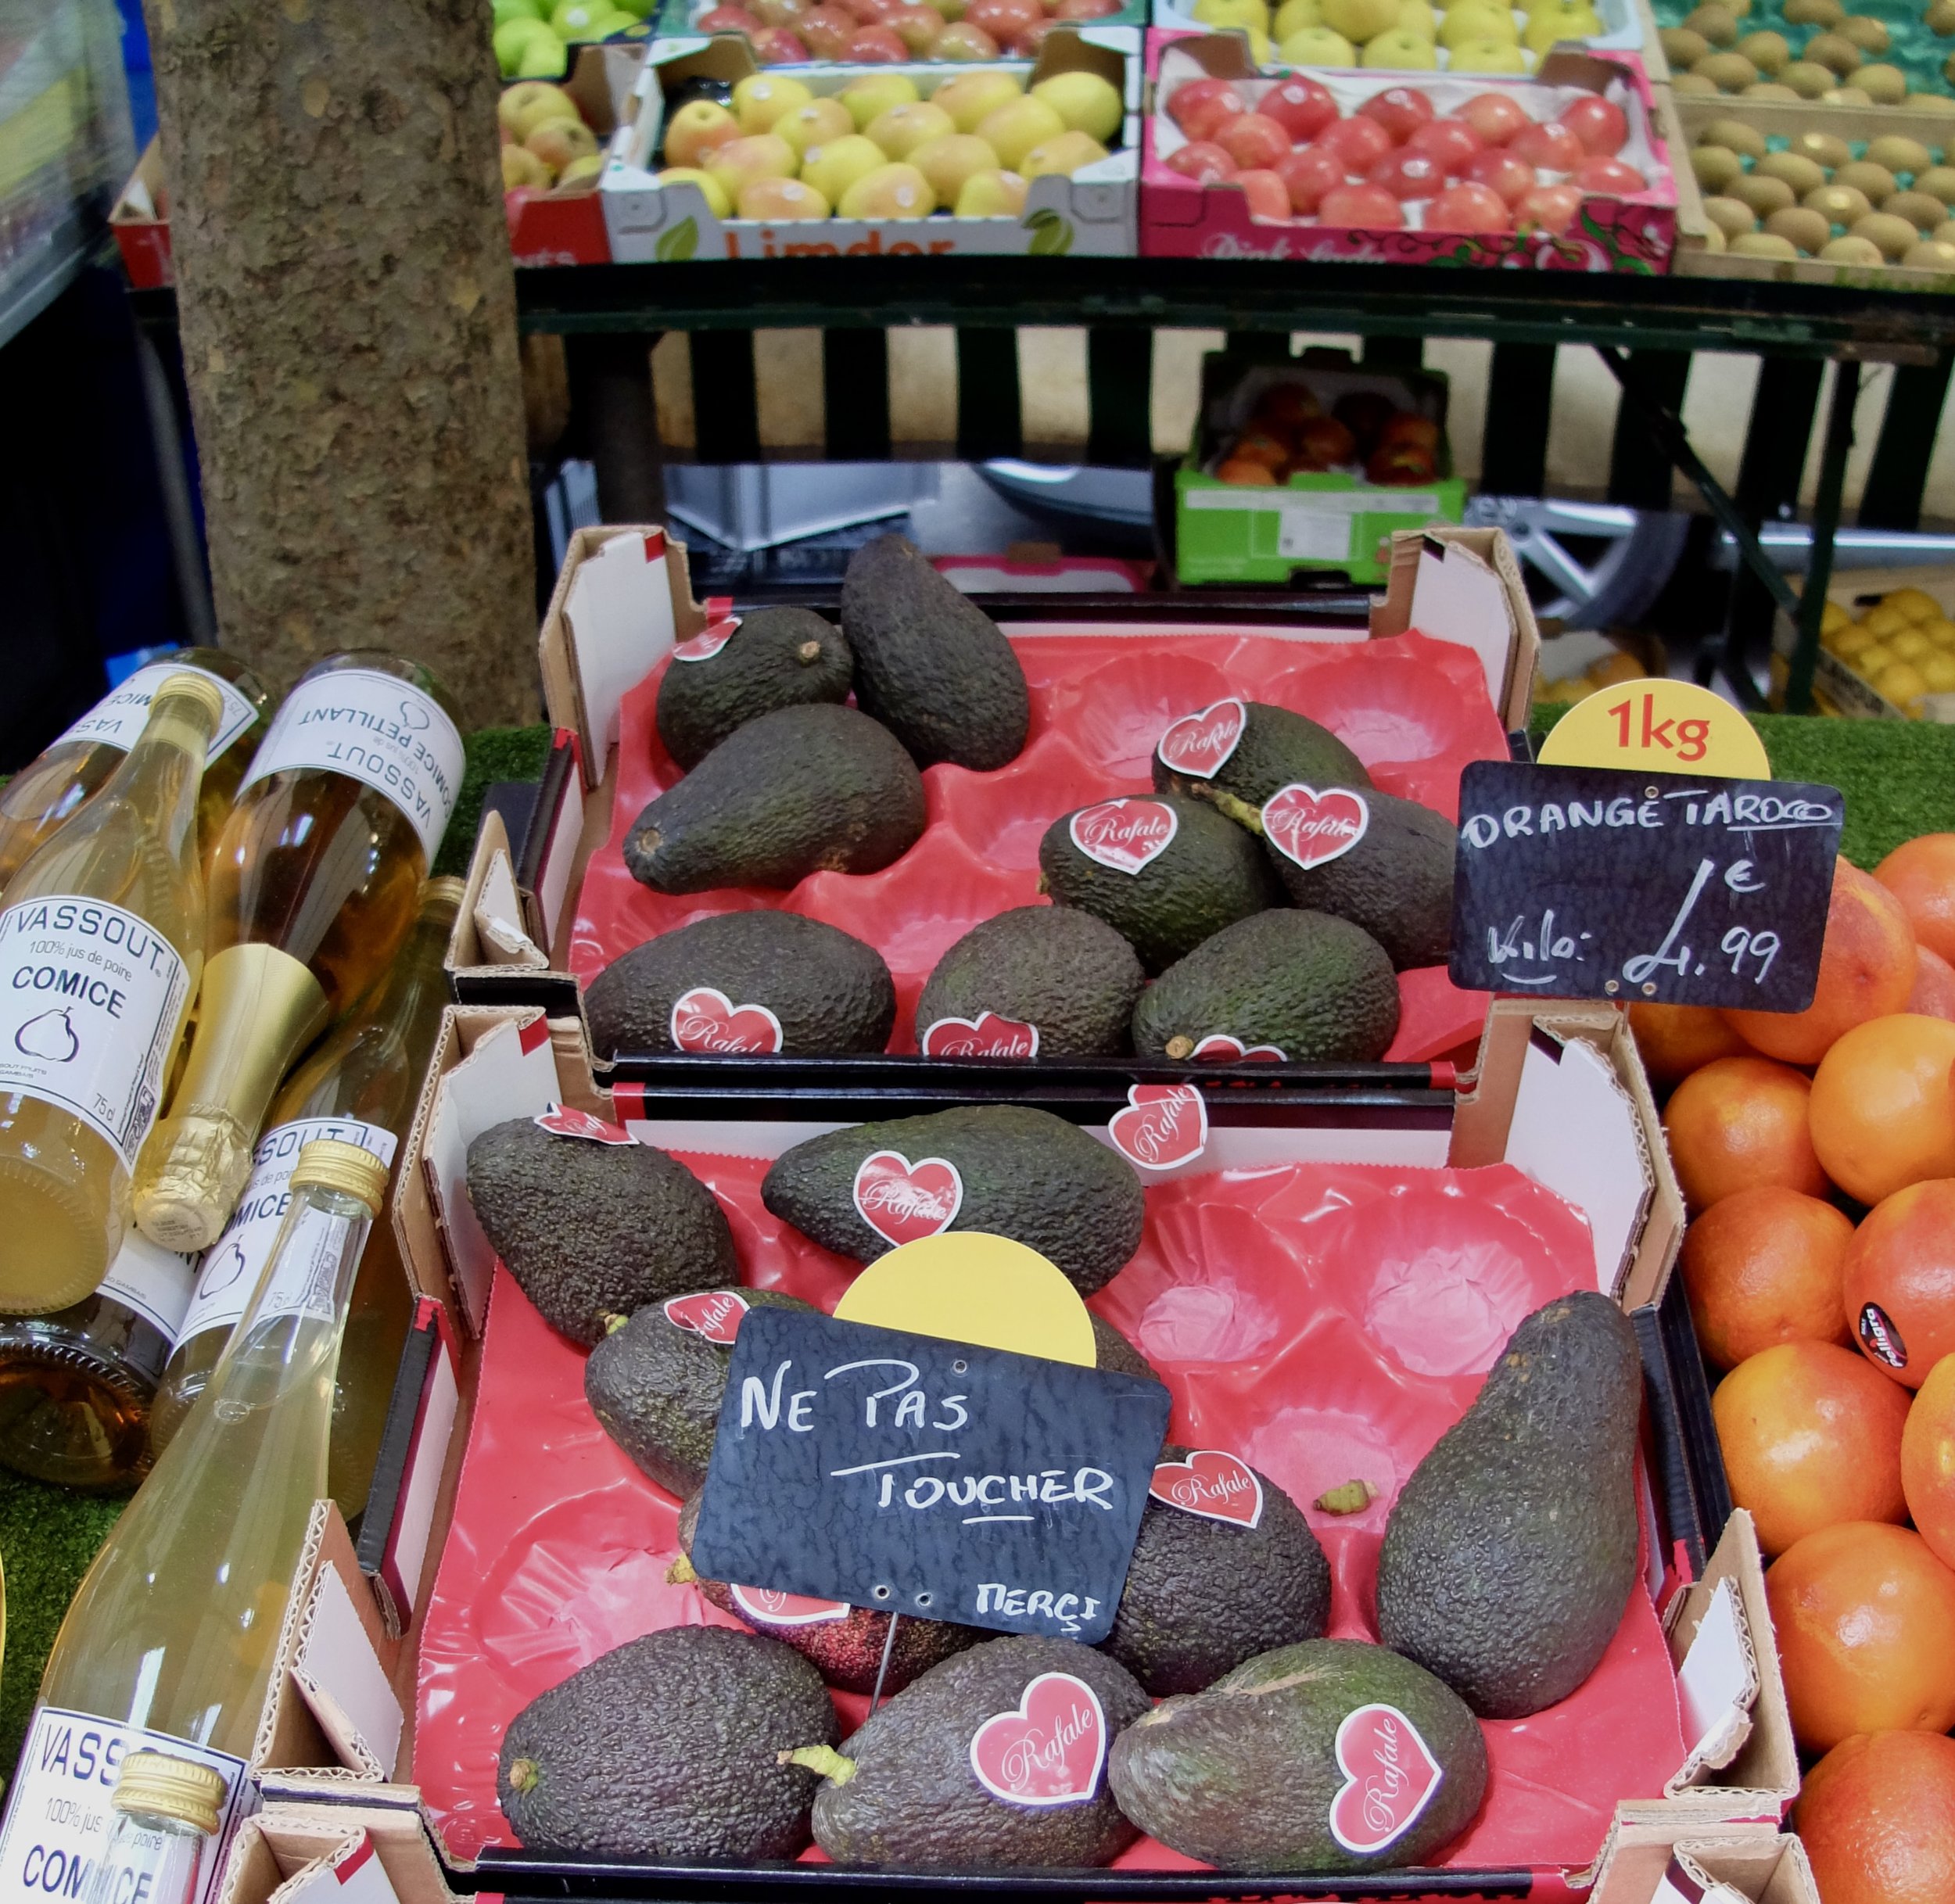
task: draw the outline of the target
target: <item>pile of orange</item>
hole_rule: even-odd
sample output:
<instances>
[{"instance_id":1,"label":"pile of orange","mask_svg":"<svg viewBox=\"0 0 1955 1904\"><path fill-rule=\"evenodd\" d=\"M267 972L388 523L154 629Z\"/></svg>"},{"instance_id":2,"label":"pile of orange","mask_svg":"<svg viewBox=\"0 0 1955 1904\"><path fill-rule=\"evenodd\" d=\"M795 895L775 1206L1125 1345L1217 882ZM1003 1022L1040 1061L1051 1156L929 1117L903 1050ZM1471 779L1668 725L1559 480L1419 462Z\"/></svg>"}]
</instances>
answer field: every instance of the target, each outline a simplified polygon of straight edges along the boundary
<instances>
[{"instance_id":1,"label":"pile of orange","mask_svg":"<svg viewBox=\"0 0 1955 1904\"><path fill-rule=\"evenodd\" d=\"M1770 1565L1767 1586L1795 1733L1804 1751L1826 1755L1808 1775L1796 1816L1825 1904L1955 1904L1955 834L1910 841L1868 874L1839 862L1814 1001L1798 1014L1635 1006L1630 1015L1647 1070L1671 1090L1663 1119L1670 1153L1691 1217L1680 1265L1704 1353L1723 1371L1713 1406L1734 1500L1752 1512Z\"/></svg>"}]
</instances>

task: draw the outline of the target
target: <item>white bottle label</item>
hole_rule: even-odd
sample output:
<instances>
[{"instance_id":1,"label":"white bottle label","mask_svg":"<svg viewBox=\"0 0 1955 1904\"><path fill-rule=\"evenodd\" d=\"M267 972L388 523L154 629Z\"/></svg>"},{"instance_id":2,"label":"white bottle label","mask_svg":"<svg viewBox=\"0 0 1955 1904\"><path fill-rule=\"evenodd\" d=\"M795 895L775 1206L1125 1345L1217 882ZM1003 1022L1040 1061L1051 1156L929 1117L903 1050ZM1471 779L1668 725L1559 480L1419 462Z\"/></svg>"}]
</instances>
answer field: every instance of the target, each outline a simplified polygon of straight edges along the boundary
<instances>
[{"instance_id":1,"label":"white bottle label","mask_svg":"<svg viewBox=\"0 0 1955 1904\"><path fill-rule=\"evenodd\" d=\"M86 1895L95 1863L106 1841L111 1820L109 1801L125 1754L148 1748L196 1762L217 1771L227 1785L215 1845L202 1863L196 1904L203 1904L215 1894L232 1832L252 1808L244 1762L162 1733L45 1705L37 1710L27 1734L0 1825L0 1900L77 1900Z\"/></svg>"},{"instance_id":2,"label":"white bottle label","mask_svg":"<svg viewBox=\"0 0 1955 1904\"><path fill-rule=\"evenodd\" d=\"M73 741L109 745L125 751L131 748L145 726L152 697L164 681L174 674L196 673L219 689L224 706L206 753L206 765L215 761L256 719L256 707L233 683L206 669L164 660L139 669L61 735L56 745Z\"/></svg>"},{"instance_id":3,"label":"white bottle label","mask_svg":"<svg viewBox=\"0 0 1955 1904\"><path fill-rule=\"evenodd\" d=\"M432 698L405 680L382 671L351 668L332 670L300 683L286 697L252 762L244 786L288 769L314 768L343 773L375 787L393 802L413 824L431 863L454 809L465 761L462 739L451 720Z\"/></svg>"},{"instance_id":4,"label":"white bottle label","mask_svg":"<svg viewBox=\"0 0 1955 1904\"><path fill-rule=\"evenodd\" d=\"M331 1322L337 1314L336 1285L353 1218L311 1204L302 1208L285 1233L285 1243L255 1315L254 1324L282 1317L301 1317Z\"/></svg>"},{"instance_id":5,"label":"white bottle label","mask_svg":"<svg viewBox=\"0 0 1955 1904\"><path fill-rule=\"evenodd\" d=\"M21 1092L70 1112L109 1142L130 1171L158 1111L164 1067L176 1040L189 988L187 968L174 948L147 921L118 907L84 898L52 897L27 900L0 913L0 1092Z\"/></svg>"},{"instance_id":6,"label":"white bottle label","mask_svg":"<svg viewBox=\"0 0 1955 1904\"><path fill-rule=\"evenodd\" d=\"M396 1150L396 1135L385 1128L352 1119L300 1119L267 1131L255 1149L253 1172L225 1229L205 1253L197 1272L196 1292L174 1339L180 1343L213 1328L231 1329L239 1320L271 1253L290 1203L289 1179L304 1144L321 1138L357 1144L390 1166Z\"/></svg>"},{"instance_id":7,"label":"white bottle label","mask_svg":"<svg viewBox=\"0 0 1955 1904\"><path fill-rule=\"evenodd\" d=\"M112 1296L142 1317L170 1343L175 1343L192 1297L196 1269L189 1258L156 1245L132 1227L127 1232L124 1245L99 1285L99 1293Z\"/></svg>"}]
</instances>

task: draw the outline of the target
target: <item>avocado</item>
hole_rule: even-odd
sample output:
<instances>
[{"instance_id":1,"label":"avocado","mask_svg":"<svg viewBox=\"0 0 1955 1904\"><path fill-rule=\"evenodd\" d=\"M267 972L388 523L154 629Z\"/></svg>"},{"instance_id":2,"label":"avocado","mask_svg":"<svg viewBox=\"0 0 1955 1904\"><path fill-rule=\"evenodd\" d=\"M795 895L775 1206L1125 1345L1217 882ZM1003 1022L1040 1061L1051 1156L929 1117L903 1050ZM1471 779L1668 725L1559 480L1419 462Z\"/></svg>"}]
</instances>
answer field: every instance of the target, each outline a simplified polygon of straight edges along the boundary
<instances>
[{"instance_id":1,"label":"avocado","mask_svg":"<svg viewBox=\"0 0 1955 1904\"><path fill-rule=\"evenodd\" d=\"M1360 927L1317 912L1277 909L1255 915L1218 932L1164 974L1143 995L1134 1016L1133 1038L1136 1053L1186 1060L1211 1034L1232 1036L1247 1047L1274 1045L1291 1062L1369 1062L1384 1054L1397 1029L1401 1000L1390 959L1379 944Z\"/></svg>"},{"instance_id":2,"label":"avocado","mask_svg":"<svg viewBox=\"0 0 1955 1904\"><path fill-rule=\"evenodd\" d=\"M893 1150L915 1168L930 1158L949 1163L961 1180L961 1199L946 1229L1002 1234L1036 1250L1053 1262L1083 1296L1110 1281L1139 1246L1145 1215L1144 1194L1133 1168L1118 1153L1052 1113L1021 1105L967 1107L844 1128L805 1140L777 1158L761 1185L764 1205L824 1247L866 1263L885 1253L893 1245L863 1219L854 1199L858 1169L874 1153Z\"/></svg>"},{"instance_id":3,"label":"avocado","mask_svg":"<svg viewBox=\"0 0 1955 1904\"><path fill-rule=\"evenodd\" d=\"M724 1346L669 1319L662 1303L641 1306L626 1320L615 1317L586 1361L585 1395L600 1425L630 1459L658 1486L681 1497L704 1483L732 1354L730 1340ZM812 1306L779 1291L745 1288L715 1293L752 1307L785 1307L813 1314Z\"/></svg>"},{"instance_id":4,"label":"avocado","mask_svg":"<svg viewBox=\"0 0 1955 1904\"><path fill-rule=\"evenodd\" d=\"M1387 1648L1357 1641L1316 1640L1268 1651L1246 1662L1203 1692L1170 1698L1143 1716L1114 1743L1108 1772L1120 1807L1135 1823L1172 1849L1227 1870L1345 1874L1423 1864L1460 1834L1480 1807L1489 1774L1486 1744L1471 1712L1439 1679ZM1437 1781L1415 1812L1416 1787L1429 1773L1427 1757L1437 1766ZM1347 1718L1360 1713L1343 1746L1339 1734Z\"/></svg>"},{"instance_id":5,"label":"avocado","mask_svg":"<svg viewBox=\"0 0 1955 1904\"><path fill-rule=\"evenodd\" d=\"M1071 833L1074 813L1060 816L1042 837L1038 855L1044 885L1056 905L1076 907L1102 920L1128 938L1149 974L1158 974L1221 928L1283 902L1282 889L1259 845L1246 831L1206 804L1171 794L1143 797L1145 806L1168 808L1175 816L1174 834L1164 848L1136 873L1102 863L1080 849Z\"/></svg>"},{"instance_id":6,"label":"avocado","mask_svg":"<svg viewBox=\"0 0 1955 1904\"><path fill-rule=\"evenodd\" d=\"M980 1783L973 1766L973 1738L991 1719L1017 1712L1028 1687L1043 1674L1062 1674L1084 1683L1099 1703L1101 1735L1109 1741L1148 1709L1146 1695L1125 1669L1103 1654L1076 1642L1038 1635L994 1639L934 1666L877 1709L840 1749L796 1755L827 1774L816 1795L813 1825L816 1842L835 1862L991 1870L1045 1866L1090 1866L1106 1864L1137 1836L1108 1791L1103 1763L1082 1798L1028 1805L1000 1798ZM1073 1695L1089 1727L1092 1701Z\"/></svg>"},{"instance_id":7,"label":"avocado","mask_svg":"<svg viewBox=\"0 0 1955 1904\"><path fill-rule=\"evenodd\" d=\"M1160 1382L1161 1377L1137 1348L1103 1318L1089 1311L1096 1346L1096 1365L1101 1369Z\"/></svg>"},{"instance_id":8,"label":"avocado","mask_svg":"<svg viewBox=\"0 0 1955 1904\"><path fill-rule=\"evenodd\" d=\"M1383 945L1397 970L1445 963L1450 953L1457 828L1443 816L1419 803L1370 789L1361 794L1367 811L1365 829L1355 844L1334 858L1306 870L1271 842L1258 816L1251 816L1282 884L1297 906L1330 914L1361 927Z\"/></svg>"},{"instance_id":9,"label":"avocado","mask_svg":"<svg viewBox=\"0 0 1955 1904\"><path fill-rule=\"evenodd\" d=\"M744 1860L792 1858L805 1845L815 1775L777 1758L782 1747L834 1739L838 1729L829 1694L812 1664L778 1641L737 1630L698 1625L655 1631L604 1655L530 1702L510 1723L498 1756L497 1798L504 1815L525 1848L644 1859Z\"/></svg>"},{"instance_id":10,"label":"avocado","mask_svg":"<svg viewBox=\"0 0 1955 1904\"><path fill-rule=\"evenodd\" d=\"M1037 1027L1041 1056L1114 1056L1127 1052L1132 1010L1146 979L1135 952L1121 934L1090 913L1049 905L1010 909L978 924L944 952L924 985L915 1014L919 1040L930 1024L948 1017L975 1020L982 1011Z\"/></svg>"},{"instance_id":11,"label":"avocado","mask_svg":"<svg viewBox=\"0 0 1955 1904\"><path fill-rule=\"evenodd\" d=\"M1022 751L1029 724L1029 696L1018 658L996 625L902 536L888 534L856 550L848 561L841 593L840 619L855 658L857 705L888 726L922 767L946 762L980 772L1005 766Z\"/></svg>"},{"instance_id":12,"label":"avocado","mask_svg":"<svg viewBox=\"0 0 1955 1904\"><path fill-rule=\"evenodd\" d=\"M1154 787L1207 801L1225 794L1256 810L1279 787L1298 781L1320 789L1327 785L1368 789L1372 783L1359 758L1329 730L1287 708L1248 701L1243 730L1233 751L1214 774L1205 777L1168 767L1156 752L1152 766Z\"/></svg>"},{"instance_id":13,"label":"avocado","mask_svg":"<svg viewBox=\"0 0 1955 1904\"><path fill-rule=\"evenodd\" d=\"M853 664L848 644L838 629L805 608L778 607L755 609L743 615L733 634L714 654L694 661L675 654L659 685L655 722L665 750L680 766L689 769L739 726L762 714L790 705L845 701L852 685Z\"/></svg>"},{"instance_id":14,"label":"avocado","mask_svg":"<svg viewBox=\"0 0 1955 1904\"><path fill-rule=\"evenodd\" d=\"M546 1321L575 1340L594 1344L605 1333L607 1318L682 1294L737 1282L738 1268L730 1226L714 1196L681 1163L647 1144L617 1145L553 1135L525 1117L490 1128L468 1146L467 1185L471 1203L490 1242Z\"/></svg>"},{"instance_id":15,"label":"avocado","mask_svg":"<svg viewBox=\"0 0 1955 1904\"><path fill-rule=\"evenodd\" d=\"M1632 1327L1615 1303L1592 1289L1562 1296L1533 1313L1516 1330L1472 1406L1416 1467L1392 1508L1380 1551L1376 1595L1380 1639L1443 1678L1483 1718L1519 1719L1560 1701L1586 1681L1614 1637L1636 1579L1638 1529L1634 1472L1641 1404L1641 1364Z\"/></svg>"},{"instance_id":16,"label":"avocado","mask_svg":"<svg viewBox=\"0 0 1955 1904\"><path fill-rule=\"evenodd\" d=\"M852 707L814 703L777 709L739 726L676 785L647 805L625 838L622 855L631 876L657 891L680 895L736 884L787 889L817 870L866 874L892 863L922 835L926 818L923 786L913 762L888 730Z\"/></svg>"},{"instance_id":17,"label":"avocado","mask_svg":"<svg viewBox=\"0 0 1955 1904\"><path fill-rule=\"evenodd\" d=\"M691 1567L691 1545L699 1508L699 1495L695 1492L682 1507L676 1528L683 1565L674 1566L668 1579L696 1585L707 1601L755 1630L788 1645L812 1662L830 1684L847 1692L873 1694L880 1677L884 1698L901 1691L926 1669L984 1640L984 1632L966 1626L851 1607L842 1618L797 1625L769 1622L755 1609L755 1601L736 1599L731 1585L699 1576ZM891 1619L897 1623L893 1644L888 1637Z\"/></svg>"},{"instance_id":18,"label":"avocado","mask_svg":"<svg viewBox=\"0 0 1955 1904\"><path fill-rule=\"evenodd\" d=\"M734 1008L762 1006L778 1020L784 1056L880 1052L885 1049L894 1023L896 994L889 970L878 952L836 927L796 913L762 909L711 916L660 935L621 955L590 983L584 998L594 1053L601 1059L623 1052L669 1052L680 1048L673 1037L673 1010L679 998L702 986L718 991Z\"/></svg>"},{"instance_id":19,"label":"avocado","mask_svg":"<svg viewBox=\"0 0 1955 1904\"><path fill-rule=\"evenodd\" d=\"M1301 1511L1274 1482L1250 1468L1261 1487L1261 1512L1254 1528L1205 1516L1148 1497L1114 1624L1102 1646L1156 1697L1199 1692L1249 1658L1275 1648L1321 1637L1328 1617L1332 1587L1328 1561ZM1168 1445L1160 1454L1163 1462L1186 1462L1190 1451Z\"/></svg>"}]
</instances>

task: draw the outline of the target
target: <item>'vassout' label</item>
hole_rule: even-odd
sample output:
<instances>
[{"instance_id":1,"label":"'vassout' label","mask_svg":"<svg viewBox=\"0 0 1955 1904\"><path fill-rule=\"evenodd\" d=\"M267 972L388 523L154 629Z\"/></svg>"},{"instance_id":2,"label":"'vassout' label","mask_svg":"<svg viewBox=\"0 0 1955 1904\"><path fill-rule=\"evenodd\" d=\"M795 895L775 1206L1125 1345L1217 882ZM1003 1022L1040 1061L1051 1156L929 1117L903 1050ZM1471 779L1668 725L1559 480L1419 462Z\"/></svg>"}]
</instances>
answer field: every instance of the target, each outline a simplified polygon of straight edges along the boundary
<instances>
[{"instance_id":1,"label":"'vassout' label","mask_svg":"<svg viewBox=\"0 0 1955 1904\"><path fill-rule=\"evenodd\" d=\"M253 1170L225 1230L205 1253L197 1275L196 1293L176 1338L181 1342L214 1328L231 1329L239 1320L271 1252L290 1203L289 1179L304 1144L325 1138L358 1145L390 1167L397 1142L393 1132L353 1119L306 1119L278 1126L263 1137L254 1151Z\"/></svg>"},{"instance_id":2,"label":"'vassout' label","mask_svg":"<svg viewBox=\"0 0 1955 1904\"><path fill-rule=\"evenodd\" d=\"M130 1171L158 1110L163 1063L174 1044L186 1000L188 972L174 948L144 920L120 908L92 900L60 897L27 900L0 913L0 1091L23 1093L74 1113L113 1146Z\"/></svg>"},{"instance_id":3,"label":"'vassout' label","mask_svg":"<svg viewBox=\"0 0 1955 1904\"><path fill-rule=\"evenodd\" d=\"M126 751L131 748L145 726L153 696L167 679L180 673L196 673L219 689L224 707L206 752L206 764L215 761L255 721L257 709L234 684L208 670L165 661L141 668L63 733L56 745L74 742L105 744Z\"/></svg>"},{"instance_id":4,"label":"'vassout' label","mask_svg":"<svg viewBox=\"0 0 1955 1904\"><path fill-rule=\"evenodd\" d=\"M147 1321L168 1343L177 1342L193 1294L196 1271L191 1259L160 1247L131 1227L99 1286L99 1293L113 1297Z\"/></svg>"},{"instance_id":5,"label":"'vassout' label","mask_svg":"<svg viewBox=\"0 0 1955 1904\"><path fill-rule=\"evenodd\" d=\"M202 1904L214 1893L231 1835L248 1809L244 1762L166 1734L58 1708L42 1707L34 1716L0 1825L0 1898L75 1900L84 1896L112 1821L109 1800L126 1754L149 1748L206 1766L219 1773L226 1787L215 1847L200 1867L199 1888L189 1904Z\"/></svg>"},{"instance_id":6,"label":"'vassout' label","mask_svg":"<svg viewBox=\"0 0 1955 1904\"><path fill-rule=\"evenodd\" d=\"M405 680L382 671L351 668L334 669L300 683L284 701L243 782L246 787L278 771L312 767L343 773L375 787L393 802L413 825L431 863L453 811L463 767L464 744L452 721L432 698Z\"/></svg>"}]
</instances>

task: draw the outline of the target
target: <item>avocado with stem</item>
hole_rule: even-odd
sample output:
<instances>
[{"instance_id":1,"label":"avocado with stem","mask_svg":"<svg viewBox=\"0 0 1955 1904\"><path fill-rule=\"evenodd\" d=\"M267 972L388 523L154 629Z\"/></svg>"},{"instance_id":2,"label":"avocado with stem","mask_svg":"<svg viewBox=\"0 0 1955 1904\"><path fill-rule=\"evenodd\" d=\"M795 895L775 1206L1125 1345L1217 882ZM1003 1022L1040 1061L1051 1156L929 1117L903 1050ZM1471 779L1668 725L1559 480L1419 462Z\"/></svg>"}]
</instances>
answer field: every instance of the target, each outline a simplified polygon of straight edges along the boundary
<instances>
[{"instance_id":1,"label":"avocado with stem","mask_svg":"<svg viewBox=\"0 0 1955 1904\"><path fill-rule=\"evenodd\" d=\"M757 716L788 705L845 701L853 682L852 657L841 631L809 609L791 606L757 608L741 616L738 627L716 653L696 660L675 654L661 681L655 711L655 726L666 751L678 765L688 770L735 729Z\"/></svg>"},{"instance_id":2,"label":"avocado with stem","mask_svg":"<svg viewBox=\"0 0 1955 1904\"><path fill-rule=\"evenodd\" d=\"M924 987L915 1014L919 1039L931 1024L949 1017L974 1022L983 1012L1036 1027L1041 1056L1115 1056L1127 1052L1132 1009L1145 983L1145 974L1132 948L1117 930L1092 914L1070 907L1039 905L1013 909L979 923L943 953Z\"/></svg>"},{"instance_id":3,"label":"avocado with stem","mask_svg":"<svg viewBox=\"0 0 1955 1904\"><path fill-rule=\"evenodd\" d=\"M1329 729L1288 708L1247 701L1242 731L1228 758L1211 775L1204 776L1167 766L1157 751L1152 766L1155 787L1211 801L1221 794L1257 810L1279 787L1299 780L1320 790L1328 785L1365 788L1372 783L1360 758Z\"/></svg>"}]
</instances>

